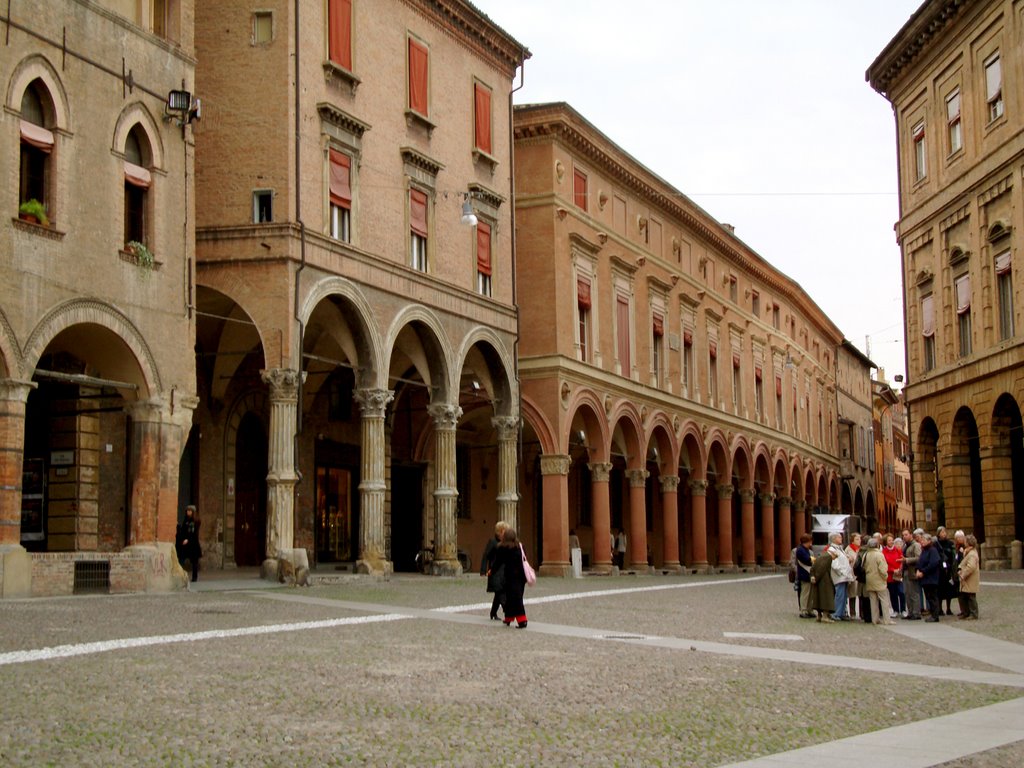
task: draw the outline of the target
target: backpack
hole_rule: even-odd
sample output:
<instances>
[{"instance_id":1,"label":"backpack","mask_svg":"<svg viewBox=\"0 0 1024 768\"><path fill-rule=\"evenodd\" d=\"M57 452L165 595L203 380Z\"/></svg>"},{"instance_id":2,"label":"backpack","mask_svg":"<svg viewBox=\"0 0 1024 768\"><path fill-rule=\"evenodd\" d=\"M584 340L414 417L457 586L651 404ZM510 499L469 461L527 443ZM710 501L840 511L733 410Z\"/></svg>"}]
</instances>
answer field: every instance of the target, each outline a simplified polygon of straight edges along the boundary
<instances>
[{"instance_id":1,"label":"backpack","mask_svg":"<svg viewBox=\"0 0 1024 768\"><path fill-rule=\"evenodd\" d=\"M866 583L866 572L863 563L864 551L862 548L858 553L857 557L853 566L853 571L858 583Z\"/></svg>"}]
</instances>

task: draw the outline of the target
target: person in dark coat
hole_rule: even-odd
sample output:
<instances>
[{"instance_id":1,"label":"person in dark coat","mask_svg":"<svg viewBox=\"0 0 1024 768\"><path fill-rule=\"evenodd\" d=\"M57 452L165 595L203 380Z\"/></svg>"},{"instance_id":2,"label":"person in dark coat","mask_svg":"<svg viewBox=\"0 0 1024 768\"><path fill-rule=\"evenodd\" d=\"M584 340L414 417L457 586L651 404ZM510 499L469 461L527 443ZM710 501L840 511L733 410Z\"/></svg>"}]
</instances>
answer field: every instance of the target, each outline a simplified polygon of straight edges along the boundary
<instances>
[{"instance_id":1,"label":"person in dark coat","mask_svg":"<svg viewBox=\"0 0 1024 768\"><path fill-rule=\"evenodd\" d=\"M937 530L937 537L934 543L941 555L942 567L938 592L939 604L939 614L953 615L951 604L953 598L957 597L959 592L958 555L954 541L950 539L947 529L941 525ZM945 610L943 611L942 603L945 603Z\"/></svg>"},{"instance_id":2,"label":"person in dark coat","mask_svg":"<svg viewBox=\"0 0 1024 768\"><path fill-rule=\"evenodd\" d=\"M941 608L938 596L938 588L942 572L942 562L941 553L929 534L921 534L921 541L922 550L917 562L917 575L930 608L930 614L927 621L938 622Z\"/></svg>"},{"instance_id":3,"label":"person in dark coat","mask_svg":"<svg viewBox=\"0 0 1024 768\"><path fill-rule=\"evenodd\" d=\"M800 542L795 551L795 557L797 572L797 582L800 610L800 618L813 618L814 614L810 610L809 603L811 591L810 575L812 564L812 556L811 547L812 537L807 533L800 535Z\"/></svg>"},{"instance_id":4,"label":"person in dark coat","mask_svg":"<svg viewBox=\"0 0 1024 768\"><path fill-rule=\"evenodd\" d=\"M494 569L503 569L505 586L503 609L505 626L509 626L515 619L518 628L526 628L527 622L523 597L526 584L526 578L523 566L523 553L515 530L509 526L503 531L501 543L496 547Z\"/></svg>"},{"instance_id":5,"label":"person in dark coat","mask_svg":"<svg viewBox=\"0 0 1024 768\"><path fill-rule=\"evenodd\" d=\"M814 558L810 573L810 592L808 606L810 610L817 612L817 622L833 623L831 615L835 610L835 596L834 583L832 577L832 562L835 557L834 551L827 549Z\"/></svg>"},{"instance_id":6,"label":"person in dark coat","mask_svg":"<svg viewBox=\"0 0 1024 768\"><path fill-rule=\"evenodd\" d=\"M499 606L503 604L505 587L504 570L495 568L495 561L498 547L501 541L503 532L510 526L504 521L499 521L495 526L495 535L487 541L481 563L480 575L487 575L487 592L494 594L490 611L490 620L497 620L497 611Z\"/></svg>"},{"instance_id":7,"label":"person in dark coat","mask_svg":"<svg viewBox=\"0 0 1024 768\"><path fill-rule=\"evenodd\" d=\"M185 511L185 517L177 527L176 546L176 551L179 563L183 567L187 559L191 565L191 582L197 581L199 566L199 560L202 554L199 538L200 521L196 516L196 506L188 505Z\"/></svg>"}]
</instances>

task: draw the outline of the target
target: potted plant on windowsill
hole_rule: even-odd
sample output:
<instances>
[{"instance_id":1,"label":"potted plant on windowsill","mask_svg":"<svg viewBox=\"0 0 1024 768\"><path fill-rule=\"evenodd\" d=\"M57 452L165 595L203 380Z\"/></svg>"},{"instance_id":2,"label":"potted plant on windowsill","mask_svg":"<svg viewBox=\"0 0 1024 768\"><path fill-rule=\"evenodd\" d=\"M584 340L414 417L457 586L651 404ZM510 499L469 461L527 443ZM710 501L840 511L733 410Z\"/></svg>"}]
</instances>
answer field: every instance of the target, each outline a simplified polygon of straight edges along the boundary
<instances>
[{"instance_id":1,"label":"potted plant on windowsill","mask_svg":"<svg viewBox=\"0 0 1024 768\"><path fill-rule=\"evenodd\" d=\"M50 223L44 205L36 199L30 199L20 204L19 209L19 218L48 227Z\"/></svg>"},{"instance_id":2,"label":"potted plant on windowsill","mask_svg":"<svg viewBox=\"0 0 1024 768\"><path fill-rule=\"evenodd\" d=\"M134 256L138 265L148 271L154 269L155 261L153 254L146 245L136 240L126 242L125 250Z\"/></svg>"}]
</instances>

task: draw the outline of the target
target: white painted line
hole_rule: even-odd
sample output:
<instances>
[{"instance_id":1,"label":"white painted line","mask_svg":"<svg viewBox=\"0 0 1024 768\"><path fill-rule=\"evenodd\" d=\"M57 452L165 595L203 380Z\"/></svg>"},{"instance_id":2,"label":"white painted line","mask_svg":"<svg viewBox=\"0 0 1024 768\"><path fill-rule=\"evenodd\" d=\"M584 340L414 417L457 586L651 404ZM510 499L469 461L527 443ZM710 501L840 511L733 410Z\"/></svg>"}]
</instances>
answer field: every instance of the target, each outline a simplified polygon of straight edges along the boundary
<instances>
[{"instance_id":1,"label":"white painted line","mask_svg":"<svg viewBox=\"0 0 1024 768\"><path fill-rule=\"evenodd\" d=\"M995 582L981 582L982 585L986 587L1011 587L1024 588L1024 583L1017 583Z\"/></svg>"},{"instance_id":2,"label":"white painted line","mask_svg":"<svg viewBox=\"0 0 1024 768\"><path fill-rule=\"evenodd\" d=\"M751 633L737 632L723 632L723 636L727 638L748 639L773 640L790 641L802 641L806 638L798 635L786 634Z\"/></svg>"},{"instance_id":3,"label":"white painted line","mask_svg":"<svg viewBox=\"0 0 1024 768\"><path fill-rule=\"evenodd\" d=\"M385 614L337 619L246 627L224 630L212 630L199 632L120 639L58 646L40 649L0 653L0 666L94 654L116 650L216 639L300 631L399 620L411 617L398 614Z\"/></svg>"}]
</instances>

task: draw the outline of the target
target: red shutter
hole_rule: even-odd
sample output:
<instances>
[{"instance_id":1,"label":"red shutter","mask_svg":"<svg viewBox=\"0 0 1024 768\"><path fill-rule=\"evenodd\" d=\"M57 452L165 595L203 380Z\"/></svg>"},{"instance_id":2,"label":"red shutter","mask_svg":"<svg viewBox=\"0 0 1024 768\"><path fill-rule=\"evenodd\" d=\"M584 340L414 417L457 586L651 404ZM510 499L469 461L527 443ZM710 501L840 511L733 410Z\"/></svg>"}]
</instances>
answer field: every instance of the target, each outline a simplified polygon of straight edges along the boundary
<instances>
[{"instance_id":1,"label":"red shutter","mask_svg":"<svg viewBox=\"0 0 1024 768\"><path fill-rule=\"evenodd\" d=\"M351 0L329 0L328 4L329 46L329 57L332 62L348 70L352 69L351 43L352 21L352 13Z\"/></svg>"},{"instance_id":2,"label":"red shutter","mask_svg":"<svg viewBox=\"0 0 1024 768\"><path fill-rule=\"evenodd\" d=\"M54 140L52 132L40 126L25 120L20 120L20 135L22 141L46 153L50 153L53 148Z\"/></svg>"},{"instance_id":3,"label":"red shutter","mask_svg":"<svg viewBox=\"0 0 1024 768\"><path fill-rule=\"evenodd\" d=\"M334 205L347 209L351 208L350 159L346 154L330 148L330 202Z\"/></svg>"},{"instance_id":4,"label":"red shutter","mask_svg":"<svg viewBox=\"0 0 1024 768\"><path fill-rule=\"evenodd\" d=\"M621 297L617 297L617 329L619 360L623 374L628 376L631 368L630 355L630 337L629 332L630 310L628 299Z\"/></svg>"},{"instance_id":5,"label":"red shutter","mask_svg":"<svg viewBox=\"0 0 1024 768\"><path fill-rule=\"evenodd\" d=\"M709 342L709 354L710 358L715 359L717 358L717 342Z\"/></svg>"},{"instance_id":6,"label":"red shutter","mask_svg":"<svg viewBox=\"0 0 1024 768\"><path fill-rule=\"evenodd\" d=\"M578 277L577 284L577 296L578 306L585 309L590 309L591 305L591 286L589 281L582 277Z\"/></svg>"},{"instance_id":7,"label":"red shutter","mask_svg":"<svg viewBox=\"0 0 1024 768\"><path fill-rule=\"evenodd\" d=\"M693 342L693 338L692 331L688 330L685 330L683 335L684 337L684 345L691 346Z\"/></svg>"},{"instance_id":8,"label":"red shutter","mask_svg":"<svg viewBox=\"0 0 1024 768\"><path fill-rule=\"evenodd\" d=\"M143 167L124 161L124 177L126 182L132 185L140 188L147 189L151 186L151 174L149 170Z\"/></svg>"},{"instance_id":9,"label":"red shutter","mask_svg":"<svg viewBox=\"0 0 1024 768\"><path fill-rule=\"evenodd\" d=\"M762 381L763 376L762 371L762 367L759 365L755 367L755 380L759 382Z\"/></svg>"},{"instance_id":10,"label":"red shutter","mask_svg":"<svg viewBox=\"0 0 1024 768\"><path fill-rule=\"evenodd\" d=\"M782 380L781 376L776 376L776 396L780 399L782 396Z\"/></svg>"},{"instance_id":11,"label":"red shutter","mask_svg":"<svg viewBox=\"0 0 1024 768\"><path fill-rule=\"evenodd\" d=\"M410 192L410 223L412 232L413 232L425 238L427 237L427 195L421 191L413 188Z\"/></svg>"},{"instance_id":12,"label":"red shutter","mask_svg":"<svg viewBox=\"0 0 1024 768\"><path fill-rule=\"evenodd\" d=\"M489 276L492 274L491 257L491 229L489 225L482 222L477 223L477 271L481 274Z\"/></svg>"},{"instance_id":13,"label":"red shutter","mask_svg":"<svg viewBox=\"0 0 1024 768\"><path fill-rule=\"evenodd\" d=\"M660 337L664 335L664 323L662 315L655 313L653 316L653 336Z\"/></svg>"},{"instance_id":14,"label":"red shutter","mask_svg":"<svg viewBox=\"0 0 1024 768\"><path fill-rule=\"evenodd\" d=\"M488 154L492 153L491 138L491 91L480 83L476 83L474 104L475 110L475 144L476 148Z\"/></svg>"},{"instance_id":15,"label":"red shutter","mask_svg":"<svg viewBox=\"0 0 1024 768\"><path fill-rule=\"evenodd\" d=\"M574 204L581 209L587 211L587 178L585 174L578 170L574 169Z\"/></svg>"},{"instance_id":16,"label":"red shutter","mask_svg":"<svg viewBox=\"0 0 1024 768\"><path fill-rule=\"evenodd\" d=\"M740 355L735 353L734 352L732 360L733 367L737 369L740 368Z\"/></svg>"},{"instance_id":17,"label":"red shutter","mask_svg":"<svg viewBox=\"0 0 1024 768\"><path fill-rule=\"evenodd\" d=\"M409 108L422 116L428 116L427 88L428 78L428 49L414 40L409 39Z\"/></svg>"}]
</instances>

